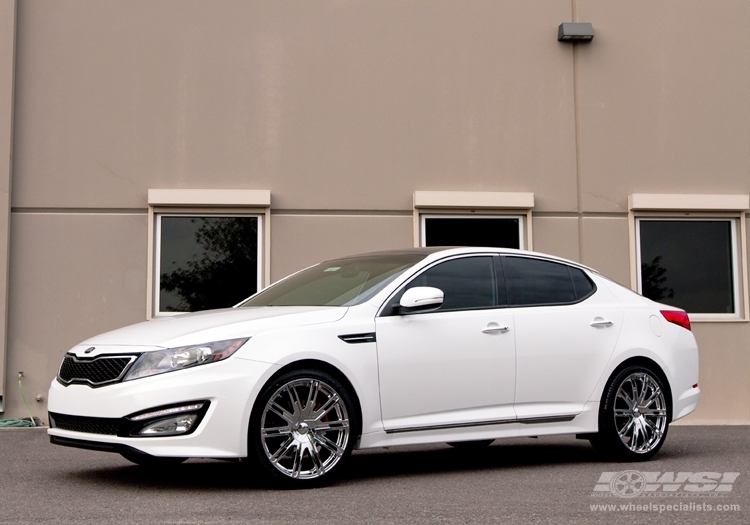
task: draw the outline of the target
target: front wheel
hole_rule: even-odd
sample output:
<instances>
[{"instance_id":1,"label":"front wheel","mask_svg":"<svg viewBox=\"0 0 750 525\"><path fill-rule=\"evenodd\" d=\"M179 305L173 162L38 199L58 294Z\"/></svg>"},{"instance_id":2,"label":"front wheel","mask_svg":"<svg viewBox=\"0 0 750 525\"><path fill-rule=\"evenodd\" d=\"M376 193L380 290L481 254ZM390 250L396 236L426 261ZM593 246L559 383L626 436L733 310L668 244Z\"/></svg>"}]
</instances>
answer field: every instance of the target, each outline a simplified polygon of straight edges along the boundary
<instances>
[{"instance_id":1,"label":"front wheel","mask_svg":"<svg viewBox=\"0 0 750 525\"><path fill-rule=\"evenodd\" d=\"M249 444L249 456L274 481L289 488L301 488L317 486L329 481L339 472L351 453L354 446L359 425L354 403L348 390L333 376L319 370L297 370L283 375L266 387L257 400L250 423Z\"/></svg>"},{"instance_id":2,"label":"front wheel","mask_svg":"<svg viewBox=\"0 0 750 525\"><path fill-rule=\"evenodd\" d=\"M599 424L599 432L590 438L592 445L614 459L625 461L644 461L654 456L664 443L667 434L670 416L667 391L659 376L647 367L639 366L630 366L618 373L607 387L600 409Z\"/></svg>"}]
</instances>

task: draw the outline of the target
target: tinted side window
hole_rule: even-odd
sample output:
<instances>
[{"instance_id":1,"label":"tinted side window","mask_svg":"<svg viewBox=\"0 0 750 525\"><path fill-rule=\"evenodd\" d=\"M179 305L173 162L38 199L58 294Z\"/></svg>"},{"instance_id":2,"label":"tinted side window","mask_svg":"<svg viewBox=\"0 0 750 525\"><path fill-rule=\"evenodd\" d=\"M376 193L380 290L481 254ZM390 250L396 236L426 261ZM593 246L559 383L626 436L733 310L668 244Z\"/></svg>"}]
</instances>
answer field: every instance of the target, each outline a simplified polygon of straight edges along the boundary
<instances>
[{"instance_id":1,"label":"tinted side window","mask_svg":"<svg viewBox=\"0 0 750 525\"><path fill-rule=\"evenodd\" d=\"M438 311L493 307L497 304L495 278L492 257L469 257L450 260L439 264L427 270L420 275L407 285L406 289L419 286L428 286L441 289L444 293L444 302Z\"/></svg>"},{"instance_id":2,"label":"tinted side window","mask_svg":"<svg viewBox=\"0 0 750 525\"><path fill-rule=\"evenodd\" d=\"M588 278L583 271L577 268L568 267L570 272L574 287L577 300L580 300L590 295L594 290L594 285Z\"/></svg>"},{"instance_id":3,"label":"tinted side window","mask_svg":"<svg viewBox=\"0 0 750 525\"><path fill-rule=\"evenodd\" d=\"M568 266L553 262L529 258L511 257L503 257L503 266L507 289L508 299L508 304L513 306L554 304L576 302L576 293Z\"/></svg>"}]
</instances>

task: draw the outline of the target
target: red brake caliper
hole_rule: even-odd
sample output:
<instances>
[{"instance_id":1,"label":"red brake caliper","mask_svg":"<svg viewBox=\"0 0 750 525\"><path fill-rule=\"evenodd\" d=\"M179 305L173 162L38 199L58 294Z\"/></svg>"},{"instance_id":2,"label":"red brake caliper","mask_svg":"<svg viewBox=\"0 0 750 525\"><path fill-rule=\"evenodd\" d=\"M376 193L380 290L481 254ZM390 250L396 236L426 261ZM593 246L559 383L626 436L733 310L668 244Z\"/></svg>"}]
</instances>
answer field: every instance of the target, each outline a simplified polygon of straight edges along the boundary
<instances>
[{"instance_id":1,"label":"red brake caliper","mask_svg":"<svg viewBox=\"0 0 750 525\"><path fill-rule=\"evenodd\" d=\"M329 418L329 414L328 413L320 420L327 423L330 419ZM315 411L319 410L322 406L323 405L319 402L318 402L315 407Z\"/></svg>"}]
</instances>

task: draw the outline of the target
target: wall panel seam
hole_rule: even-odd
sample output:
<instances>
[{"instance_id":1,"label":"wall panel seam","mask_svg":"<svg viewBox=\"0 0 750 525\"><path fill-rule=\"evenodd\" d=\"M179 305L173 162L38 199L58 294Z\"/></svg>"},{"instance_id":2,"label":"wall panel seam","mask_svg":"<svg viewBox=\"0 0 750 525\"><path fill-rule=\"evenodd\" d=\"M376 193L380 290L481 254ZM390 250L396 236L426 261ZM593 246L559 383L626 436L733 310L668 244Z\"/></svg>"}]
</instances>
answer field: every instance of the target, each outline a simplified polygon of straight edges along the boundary
<instances>
[{"instance_id":1,"label":"wall panel seam","mask_svg":"<svg viewBox=\"0 0 750 525\"><path fill-rule=\"evenodd\" d=\"M16 214L65 214L88 215L115 215L119 214L140 215L148 215L148 208L35 208L15 207L11 209L11 213Z\"/></svg>"}]
</instances>

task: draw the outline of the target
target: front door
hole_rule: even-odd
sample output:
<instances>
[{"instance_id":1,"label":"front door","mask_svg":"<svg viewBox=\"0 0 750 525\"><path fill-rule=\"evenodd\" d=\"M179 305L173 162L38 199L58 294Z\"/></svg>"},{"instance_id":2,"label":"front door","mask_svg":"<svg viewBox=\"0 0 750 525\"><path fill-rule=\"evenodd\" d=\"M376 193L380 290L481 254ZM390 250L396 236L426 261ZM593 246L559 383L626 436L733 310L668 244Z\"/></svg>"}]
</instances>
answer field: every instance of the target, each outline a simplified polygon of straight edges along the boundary
<instances>
[{"instance_id":1,"label":"front door","mask_svg":"<svg viewBox=\"0 0 750 525\"><path fill-rule=\"evenodd\" d=\"M386 430L395 431L452 427L514 420L515 354L513 316L507 308L499 308L497 304L504 304L504 298L498 300L498 289L494 262L499 258L488 255L456 258L437 263L412 280L402 291L414 286L431 286L443 290L445 299L442 306L437 311L402 315L385 315L376 319L377 342L382 416Z\"/></svg>"}]
</instances>

